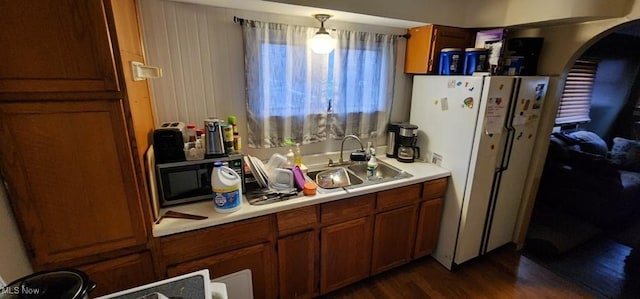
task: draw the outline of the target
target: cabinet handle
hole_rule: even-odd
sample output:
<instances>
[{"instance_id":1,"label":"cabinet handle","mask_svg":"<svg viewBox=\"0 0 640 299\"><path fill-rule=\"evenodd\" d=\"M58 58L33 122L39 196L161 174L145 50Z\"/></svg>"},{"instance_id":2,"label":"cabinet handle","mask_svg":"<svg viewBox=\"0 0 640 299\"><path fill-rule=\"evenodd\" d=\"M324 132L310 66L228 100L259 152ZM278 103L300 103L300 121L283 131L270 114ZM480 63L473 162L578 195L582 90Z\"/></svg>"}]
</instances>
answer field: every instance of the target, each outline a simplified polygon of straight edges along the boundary
<instances>
[{"instance_id":1,"label":"cabinet handle","mask_svg":"<svg viewBox=\"0 0 640 299\"><path fill-rule=\"evenodd\" d=\"M162 77L162 69L159 67L149 66L145 66L143 63L135 61L130 61L132 73L132 77L134 81L139 81L152 78L158 78Z\"/></svg>"}]
</instances>

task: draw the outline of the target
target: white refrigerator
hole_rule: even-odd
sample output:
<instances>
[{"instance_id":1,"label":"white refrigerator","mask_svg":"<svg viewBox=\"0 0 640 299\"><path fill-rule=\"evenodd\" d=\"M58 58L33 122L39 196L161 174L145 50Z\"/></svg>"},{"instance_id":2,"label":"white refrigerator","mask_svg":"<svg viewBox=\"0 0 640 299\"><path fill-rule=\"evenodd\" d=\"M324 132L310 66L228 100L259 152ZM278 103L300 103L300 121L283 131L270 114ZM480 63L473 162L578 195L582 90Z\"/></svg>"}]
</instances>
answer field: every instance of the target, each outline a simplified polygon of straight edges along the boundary
<instances>
[{"instance_id":1,"label":"white refrigerator","mask_svg":"<svg viewBox=\"0 0 640 299\"><path fill-rule=\"evenodd\" d=\"M548 77L484 76L414 76L410 118L410 123L418 126L417 144L421 149L421 158L450 170L451 176L445 197L438 243L432 256L448 269L510 242L514 240L514 231L522 199L523 190L538 126L542 106L548 85Z\"/></svg>"}]
</instances>

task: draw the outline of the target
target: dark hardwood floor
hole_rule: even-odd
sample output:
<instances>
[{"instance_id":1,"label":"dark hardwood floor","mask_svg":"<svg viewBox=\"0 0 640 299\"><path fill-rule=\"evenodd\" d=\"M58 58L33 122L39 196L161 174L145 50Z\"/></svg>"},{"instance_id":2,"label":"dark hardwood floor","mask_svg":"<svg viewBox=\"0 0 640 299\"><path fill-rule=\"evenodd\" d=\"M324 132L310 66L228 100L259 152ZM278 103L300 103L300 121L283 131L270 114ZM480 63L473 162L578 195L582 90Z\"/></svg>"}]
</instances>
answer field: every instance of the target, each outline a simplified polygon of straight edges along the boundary
<instances>
[{"instance_id":1,"label":"dark hardwood floor","mask_svg":"<svg viewBox=\"0 0 640 299\"><path fill-rule=\"evenodd\" d=\"M508 247L504 247L464 264L455 271L449 271L430 256L418 260L406 265L370 278L326 295L322 298L374 298L379 299L394 298L596 298L596 297L570 282L553 273Z\"/></svg>"},{"instance_id":2,"label":"dark hardwood floor","mask_svg":"<svg viewBox=\"0 0 640 299\"><path fill-rule=\"evenodd\" d=\"M640 263L637 250L615 242L604 236L599 236L561 255L553 256L536 255L525 250L523 254L553 272L581 286L600 298L640 298Z\"/></svg>"}]
</instances>

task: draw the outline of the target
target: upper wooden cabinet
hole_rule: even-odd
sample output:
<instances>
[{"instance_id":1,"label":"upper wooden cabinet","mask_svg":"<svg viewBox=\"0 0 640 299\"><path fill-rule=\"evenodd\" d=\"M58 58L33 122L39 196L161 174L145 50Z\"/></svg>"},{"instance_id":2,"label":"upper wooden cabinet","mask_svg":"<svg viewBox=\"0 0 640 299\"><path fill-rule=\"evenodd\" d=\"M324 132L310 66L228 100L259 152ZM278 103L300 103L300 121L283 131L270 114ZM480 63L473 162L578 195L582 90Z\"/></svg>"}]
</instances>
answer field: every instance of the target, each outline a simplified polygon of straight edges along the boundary
<instances>
[{"instance_id":1,"label":"upper wooden cabinet","mask_svg":"<svg viewBox=\"0 0 640 299\"><path fill-rule=\"evenodd\" d=\"M98 0L62 0L58 1L38 0L22 0L20 1L0 1L0 29L0 58L2 62L0 69L0 93L13 92L76 92L115 91L119 90L114 60L103 2Z\"/></svg>"},{"instance_id":2,"label":"upper wooden cabinet","mask_svg":"<svg viewBox=\"0 0 640 299\"><path fill-rule=\"evenodd\" d=\"M0 103L0 135L5 142L0 147L3 176L8 183L8 190L22 234L28 248L32 250L32 259L35 268L46 268L48 264L61 265L81 257L88 257L146 243L146 232L133 161L120 100L87 100L76 101L26 102Z\"/></svg>"},{"instance_id":3,"label":"upper wooden cabinet","mask_svg":"<svg viewBox=\"0 0 640 299\"><path fill-rule=\"evenodd\" d=\"M410 38L407 40L405 60L405 73L420 74L437 74L439 70L439 55L442 48L466 48L473 47L474 43L474 34L472 30L460 28L435 25L428 25L409 29Z\"/></svg>"},{"instance_id":4,"label":"upper wooden cabinet","mask_svg":"<svg viewBox=\"0 0 640 299\"><path fill-rule=\"evenodd\" d=\"M98 285L97 294L109 292L157 279L150 253L149 230L151 223L151 212L143 174L142 155L149 145L147 136L154 128L146 81L130 85L122 56L126 54L143 63L134 0L26 0L22 1L0 1L0 103L0 139L7 141L0 144L0 168L17 223L34 270L45 270L64 267L75 267L85 270Z\"/></svg>"}]
</instances>

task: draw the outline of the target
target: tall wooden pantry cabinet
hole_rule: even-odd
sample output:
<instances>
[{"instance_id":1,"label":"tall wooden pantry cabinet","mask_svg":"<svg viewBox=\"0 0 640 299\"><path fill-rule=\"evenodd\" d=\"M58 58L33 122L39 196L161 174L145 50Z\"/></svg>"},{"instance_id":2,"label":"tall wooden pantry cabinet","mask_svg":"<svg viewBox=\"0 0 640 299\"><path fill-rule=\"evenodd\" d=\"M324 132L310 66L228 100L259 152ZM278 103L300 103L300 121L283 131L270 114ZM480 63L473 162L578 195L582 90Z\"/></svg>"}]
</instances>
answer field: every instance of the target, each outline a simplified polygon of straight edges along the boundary
<instances>
[{"instance_id":1,"label":"tall wooden pantry cabinet","mask_svg":"<svg viewBox=\"0 0 640 299\"><path fill-rule=\"evenodd\" d=\"M142 167L143 153L149 145L149 135L154 126L147 81L131 81L129 61L143 61L135 1L125 0L24 0L0 2L0 46L0 139L0 168L17 223L34 270L38 271L72 266L85 271L98 285L92 296L103 294L153 281L156 277L149 248L151 215Z\"/></svg>"}]
</instances>

